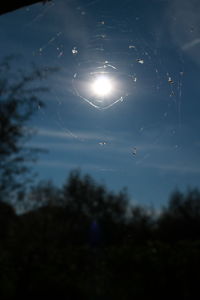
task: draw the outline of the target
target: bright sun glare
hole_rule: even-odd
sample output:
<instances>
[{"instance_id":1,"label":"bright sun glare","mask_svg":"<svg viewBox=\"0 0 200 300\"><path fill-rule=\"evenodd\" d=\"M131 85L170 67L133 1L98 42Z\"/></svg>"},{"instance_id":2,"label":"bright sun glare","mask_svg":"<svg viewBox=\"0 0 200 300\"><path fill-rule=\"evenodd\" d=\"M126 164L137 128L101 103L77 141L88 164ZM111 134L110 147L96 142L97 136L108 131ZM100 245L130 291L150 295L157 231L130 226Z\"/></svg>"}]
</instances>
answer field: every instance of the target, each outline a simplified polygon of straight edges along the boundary
<instances>
[{"instance_id":1,"label":"bright sun glare","mask_svg":"<svg viewBox=\"0 0 200 300\"><path fill-rule=\"evenodd\" d=\"M92 85L92 89L95 94L100 97L104 97L110 94L113 88L111 80L109 78L101 76L96 79L95 80Z\"/></svg>"}]
</instances>

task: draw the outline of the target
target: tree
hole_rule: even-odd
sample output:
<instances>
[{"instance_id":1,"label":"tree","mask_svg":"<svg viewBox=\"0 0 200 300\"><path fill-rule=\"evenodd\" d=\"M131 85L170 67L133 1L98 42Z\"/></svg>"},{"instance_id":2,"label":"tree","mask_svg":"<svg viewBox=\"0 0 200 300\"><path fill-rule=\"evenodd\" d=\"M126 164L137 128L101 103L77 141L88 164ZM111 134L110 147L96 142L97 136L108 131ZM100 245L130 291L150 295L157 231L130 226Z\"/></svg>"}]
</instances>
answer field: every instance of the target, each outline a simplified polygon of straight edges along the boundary
<instances>
[{"instance_id":1,"label":"tree","mask_svg":"<svg viewBox=\"0 0 200 300\"><path fill-rule=\"evenodd\" d=\"M199 292L199 279L200 261L199 257L200 249L200 235L192 240L192 232L196 227L190 227L189 235L184 235L188 225L193 224L199 228L197 223L200 218L200 192L196 189L190 190L186 195L179 192L173 194L166 209L159 214L157 226L161 228L160 235L153 237L150 233L156 229L154 225L155 218L153 211L140 206L130 208L127 216L127 206L123 204L128 196L123 192L116 194L110 192L104 187L95 183L92 178L87 175L82 177L79 172L73 171L64 185L56 188L51 182L41 182L30 191L30 195L37 204L39 208L17 215L9 204L0 203L0 271L0 299L11 299L23 298L34 299L41 296L68 299L123 299L169 299L172 295L177 298L194 299ZM165 239L167 233L172 235L175 229L176 235L172 244L169 236ZM182 223L188 220L189 216L190 222ZM124 228L123 235L120 230ZM180 225L181 230L177 231Z\"/></svg>"},{"instance_id":2,"label":"tree","mask_svg":"<svg viewBox=\"0 0 200 300\"><path fill-rule=\"evenodd\" d=\"M40 99L40 92L46 92L48 89L44 87L37 86L36 81L43 79L54 69L46 69L48 68L39 69L33 65L31 71L23 71L18 69L12 70L11 65L14 57L11 56L4 59L0 66L0 71L1 75L0 82L0 144L0 194L1 196L0 201L5 200L11 193L19 191L27 180L24 176L29 173L30 168L28 168L26 163L34 160L39 149L34 149L25 147L25 143L32 134L34 132L26 125L32 116L38 109L40 107L44 106L43 102Z\"/></svg>"},{"instance_id":3,"label":"tree","mask_svg":"<svg viewBox=\"0 0 200 300\"><path fill-rule=\"evenodd\" d=\"M14 11L15 10L21 8L25 6L31 5L37 3L42 3L40 2L45 3L50 1L52 0L16 0L18 1L14 0L16 1L10 1L4 2L2 6L0 8L0 15L3 14Z\"/></svg>"},{"instance_id":4,"label":"tree","mask_svg":"<svg viewBox=\"0 0 200 300\"><path fill-rule=\"evenodd\" d=\"M200 238L200 192L196 188L192 189L189 189L187 193L184 194L177 190L173 192L169 200L168 206L164 209L158 220L160 236L165 239L173 241L189 239L193 239L195 240Z\"/></svg>"},{"instance_id":5,"label":"tree","mask_svg":"<svg viewBox=\"0 0 200 300\"><path fill-rule=\"evenodd\" d=\"M110 192L102 185L97 185L95 181L88 175L82 176L80 172L75 170L70 173L68 182L63 186L63 202L66 202L66 205L70 206L72 210L83 213L89 217L98 220L111 220L115 222L122 221L126 215L128 203L129 199L126 190L122 190L117 194Z\"/></svg>"}]
</instances>

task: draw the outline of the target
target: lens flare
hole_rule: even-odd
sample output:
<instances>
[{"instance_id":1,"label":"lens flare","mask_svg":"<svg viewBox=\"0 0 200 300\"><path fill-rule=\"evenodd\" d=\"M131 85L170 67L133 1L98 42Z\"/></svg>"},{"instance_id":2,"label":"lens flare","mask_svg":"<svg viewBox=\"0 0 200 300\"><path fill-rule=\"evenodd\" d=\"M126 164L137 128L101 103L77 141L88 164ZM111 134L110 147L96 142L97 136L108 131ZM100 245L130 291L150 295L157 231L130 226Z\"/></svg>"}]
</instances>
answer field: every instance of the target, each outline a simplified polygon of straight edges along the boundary
<instances>
[{"instance_id":1,"label":"lens flare","mask_svg":"<svg viewBox=\"0 0 200 300\"><path fill-rule=\"evenodd\" d=\"M109 95L113 89L113 86L111 80L109 78L102 76L97 78L96 78L92 84L92 89L95 94L99 97L104 97Z\"/></svg>"}]
</instances>

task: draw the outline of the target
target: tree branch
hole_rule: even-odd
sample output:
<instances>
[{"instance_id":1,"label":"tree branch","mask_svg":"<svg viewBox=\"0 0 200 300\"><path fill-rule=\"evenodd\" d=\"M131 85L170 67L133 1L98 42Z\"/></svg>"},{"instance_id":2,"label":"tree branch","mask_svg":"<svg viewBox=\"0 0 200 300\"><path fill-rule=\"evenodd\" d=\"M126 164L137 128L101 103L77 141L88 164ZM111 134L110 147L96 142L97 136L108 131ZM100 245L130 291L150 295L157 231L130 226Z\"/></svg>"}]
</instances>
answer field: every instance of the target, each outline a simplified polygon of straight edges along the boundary
<instances>
[{"instance_id":1,"label":"tree branch","mask_svg":"<svg viewBox=\"0 0 200 300\"><path fill-rule=\"evenodd\" d=\"M22 7L31 5L37 3L42 2L43 4L52 0L19 0L11 1L13 0L9 0L7 1L3 1L3 3L0 7L0 15L22 8Z\"/></svg>"}]
</instances>

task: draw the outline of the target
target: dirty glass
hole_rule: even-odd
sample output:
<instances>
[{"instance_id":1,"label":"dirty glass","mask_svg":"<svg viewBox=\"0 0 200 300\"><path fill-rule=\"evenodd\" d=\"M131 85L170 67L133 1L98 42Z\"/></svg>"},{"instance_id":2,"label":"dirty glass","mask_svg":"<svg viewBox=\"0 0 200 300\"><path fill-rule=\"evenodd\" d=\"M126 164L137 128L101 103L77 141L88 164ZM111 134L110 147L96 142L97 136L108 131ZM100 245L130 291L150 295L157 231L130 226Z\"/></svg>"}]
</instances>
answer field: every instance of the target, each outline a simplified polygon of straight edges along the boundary
<instances>
[{"instance_id":1,"label":"dirty glass","mask_svg":"<svg viewBox=\"0 0 200 300\"><path fill-rule=\"evenodd\" d=\"M54 74L41 82L48 90L43 99L45 107L38 105L37 112L29 123L37 132L28 143L31 146L49 150L41 154L34 167L39 179L51 178L57 185L61 185L71 170L78 168L115 191L127 186L132 203L151 204L157 207L166 203L168 196L174 188L184 189L188 186L199 186L200 164L200 144L199 131L200 127L199 80L200 53L199 22L200 5L198 1L177 0L171 1L164 0L136 1L127 0L121 1L71 1L57 0L28 6L0 16L1 55L1 59L8 55L20 55L15 62L15 68L29 68L30 63L45 69L58 68Z\"/></svg>"}]
</instances>

